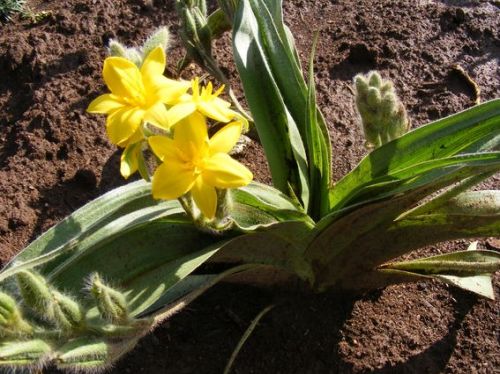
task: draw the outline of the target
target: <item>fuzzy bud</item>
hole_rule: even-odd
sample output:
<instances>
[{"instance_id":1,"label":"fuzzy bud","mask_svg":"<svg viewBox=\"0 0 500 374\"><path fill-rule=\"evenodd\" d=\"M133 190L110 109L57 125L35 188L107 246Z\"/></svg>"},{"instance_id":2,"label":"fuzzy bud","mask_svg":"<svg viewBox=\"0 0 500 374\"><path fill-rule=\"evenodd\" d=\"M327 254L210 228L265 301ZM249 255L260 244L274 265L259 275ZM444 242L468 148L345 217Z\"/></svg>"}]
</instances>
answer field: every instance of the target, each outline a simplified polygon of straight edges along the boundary
<instances>
[{"instance_id":1,"label":"fuzzy bud","mask_svg":"<svg viewBox=\"0 0 500 374\"><path fill-rule=\"evenodd\" d=\"M381 87L382 83L382 79L379 73L375 71L373 72L372 73L370 77L369 75L368 85L372 87L379 88Z\"/></svg>"},{"instance_id":2,"label":"fuzzy bud","mask_svg":"<svg viewBox=\"0 0 500 374\"><path fill-rule=\"evenodd\" d=\"M110 56L121 57L129 60L139 67L142 65L143 59L142 54L135 48L131 47L127 47L121 43L117 40L111 39L108 45L108 52Z\"/></svg>"},{"instance_id":3,"label":"fuzzy bud","mask_svg":"<svg viewBox=\"0 0 500 374\"><path fill-rule=\"evenodd\" d=\"M42 276L32 271L21 271L15 275L24 303L39 315L45 318L52 319L53 315L52 298L52 294L46 281Z\"/></svg>"},{"instance_id":4,"label":"fuzzy bud","mask_svg":"<svg viewBox=\"0 0 500 374\"><path fill-rule=\"evenodd\" d=\"M91 282L91 286L90 290L96 302L98 308L103 318L115 323L123 323L128 321L128 308L125 296L120 292L110 287L103 282L98 274L94 273L91 277L90 282Z\"/></svg>"},{"instance_id":5,"label":"fuzzy bud","mask_svg":"<svg viewBox=\"0 0 500 374\"><path fill-rule=\"evenodd\" d=\"M154 33L150 35L144 43L141 49L142 51L143 58L147 57L150 52L159 46L165 51L168 49L170 40L170 33L167 27L159 27Z\"/></svg>"},{"instance_id":6,"label":"fuzzy bud","mask_svg":"<svg viewBox=\"0 0 500 374\"><path fill-rule=\"evenodd\" d=\"M14 298L7 294L0 291L0 336L17 336L21 335L28 334L32 331L32 327L23 319L20 311Z\"/></svg>"},{"instance_id":7,"label":"fuzzy bud","mask_svg":"<svg viewBox=\"0 0 500 374\"><path fill-rule=\"evenodd\" d=\"M5 342L0 345L0 366L6 366L11 367L33 365L38 364L46 355L50 353L52 349L50 345L44 341L39 339L34 340Z\"/></svg>"},{"instance_id":8,"label":"fuzzy bud","mask_svg":"<svg viewBox=\"0 0 500 374\"><path fill-rule=\"evenodd\" d=\"M110 40L108 46L108 52L110 56L112 56L126 58L126 50L127 48L117 40L111 39Z\"/></svg>"},{"instance_id":9,"label":"fuzzy bud","mask_svg":"<svg viewBox=\"0 0 500 374\"><path fill-rule=\"evenodd\" d=\"M73 340L64 345L59 349L59 353L55 360L57 367L64 370L68 369L74 372L99 372L109 367L121 357L132 349L137 343L138 339L129 339L109 341L103 338L81 337Z\"/></svg>"},{"instance_id":10,"label":"fuzzy bud","mask_svg":"<svg viewBox=\"0 0 500 374\"><path fill-rule=\"evenodd\" d=\"M17 305L14 299L9 295L0 291L0 326L6 326L8 321L10 321L12 318L18 311Z\"/></svg>"},{"instance_id":11,"label":"fuzzy bud","mask_svg":"<svg viewBox=\"0 0 500 374\"><path fill-rule=\"evenodd\" d=\"M141 67L143 62L143 58L142 55L139 50L133 47L129 47L131 48L126 48L125 57L127 59L133 62L136 66Z\"/></svg>"},{"instance_id":12,"label":"fuzzy bud","mask_svg":"<svg viewBox=\"0 0 500 374\"><path fill-rule=\"evenodd\" d=\"M77 328L81 325L83 321L83 317L81 308L79 304L70 297L66 295L60 293L56 291L52 291L53 298L53 302L54 320L58 326L65 330L68 330Z\"/></svg>"},{"instance_id":13,"label":"fuzzy bud","mask_svg":"<svg viewBox=\"0 0 500 374\"><path fill-rule=\"evenodd\" d=\"M396 138L401 136L408 130L410 125L405 108L396 95L392 82L383 79L378 72L371 72L366 75L357 75L354 80L355 86L355 91L356 106L361 118L367 146L369 148L376 148Z\"/></svg>"},{"instance_id":14,"label":"fuzzy bud","mask_svg":"<svg viewBox=\"0 0 500 374\"><path fill-rule=\"evenodd\" d=\"M59 353L56 359L57 367L60 369L71 369L80 371L103 368L109 363L109 345L105 340L86 337L82 337L71 341L59 348Z\"/></svg>"}]
</instances>

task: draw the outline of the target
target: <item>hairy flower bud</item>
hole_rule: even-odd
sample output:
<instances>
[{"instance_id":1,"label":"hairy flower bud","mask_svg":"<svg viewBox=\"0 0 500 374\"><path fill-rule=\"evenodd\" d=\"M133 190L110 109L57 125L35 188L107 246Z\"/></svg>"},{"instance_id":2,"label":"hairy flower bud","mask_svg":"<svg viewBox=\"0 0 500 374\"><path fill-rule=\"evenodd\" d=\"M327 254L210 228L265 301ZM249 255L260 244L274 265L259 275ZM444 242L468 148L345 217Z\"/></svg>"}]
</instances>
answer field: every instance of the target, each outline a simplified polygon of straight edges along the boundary
<instances>
[{"instance_id":1,"label":"hairy flower bud","mask_svg":"<svg viewBox=\"0 0 500 374\"><path fill-rule=\"evenodd\" d=\"M23 319L20 311L14 298L7 294L0 291L0 337L5 336L11 336L28 334L32 331L32 327Z\"/></svg>"},{"instance_id":2,"label":"hairy flower bud","mask_svg":"<svg viewBox=\"0 0 500 374\"><path fill-rule=\"evenodd\" d=\"M62 294L57 291L52 291L53 298L53 302L54 320L61 328L66 330L73 329L78 327L82 324L83 318L82 311L80 305L70 297L66 295Z\"/></svg>"},{"instance_id":3,"label":"hairy flower bud","mask_svg":"<svg viewBox=\"0 0 500 374\"><path fill-rule=\"evenodd\" d=\"M90 283L91 281L91 286L90 290L96 302L98 308L101 314L104 318L116 323L122 323L128 321L128 308L125 296L120 292L105 284L97 273L95 273L91 276Z\"/></svg>"},{"instance_id":4,"label":"hairy flower bud","mask_svg":"<svg viewBox=\"0 0 500 374\"><path fill-rule=\"evenodd\" d=\"M15 300L9 295L5 293L1 292L0 293L0 326L2 326L2 322L10 320L12 317L17 311L17 306Z\"/></svg>"},{"instance_id":5,"label":"hairy flower bud","mask_svg":"<svg viewBox=\"0 0 500 374\"><path fill-rule=\"evenodd\" d=\"M113 39L110 39L108 46L108 52L110 56L121 57L126 58L126 47L121 43L117 40Z\"/></svg>"},{"instance_id":6,"label":"hairy flower bud","mask_svg":"<svg viewBox=\"0 0 500 374\"><path fill-rule=\"evenodd\" d=\"M110 39L108 46L108 52L110 56L121 57L129 60L133 62L136 66L140 67L143 62L143 58L142 54L136 48L132 47L126 47L125 45L114 39Z\"/></svg>"},{"instance_id":7,"label":"hairy flower bud","mask_svg":"<svg viewBox=\"0 0 500 374\"><path fill-rule=\"evenodd\" d=\"M148 37L141 48L143 57L144 58L153 50L159 46L165 51L168 49L170 40L170 33L167 27L164 26L159 28L152 34Z\"/></svg>"},{"instance_id":8,"label":"hairy flower bud","mask_svg":"<svg viewBox=\"0 0 500 374\"><path fill-rule=\"evenodd\" d=\"M87 337L83 337L72 340L58 349L60 351L56 359L57 367L61 369L88 370L95 368L102 368L109 363L109 345L105 340Z\"/></svg>"},{"instance_id":9,"label":"hairy flower bud","mask_svg":"<svg viewBox=\"0 0 500 374\"><path fill-rule=\"evenodd\" d=\"M376 148L394 139L403 135L409 128L409 121L404 106L399 100L395 92L392 82L383 79L378 72L371 72L366 75L357 75L354 80L355 86L355 96L357 109L360 115L366 140L366 144L368 148Z\"/></svg>"},{"instance_id":10,"label":"hairy flower bud","mask_svg":"<svg viewBox=\"0 0 500 374\"><path fill-rule=\"evenodd\" d=\"M35 365L41 361L52 349L48 343L39 339L24 341L13 341L0 344L0 365L14 367L18 366Z\"/></svg>"},{"instance_id":11,"label":"hairy flower bud","mask_svg":"<svg viewBox=\"0 0 500 374\"><path fill-rule=\"evenodd\" d=\"M108 339L87 337L81 337L71 341L59 348L59 353L55 359L55 363L59 369L68 369L74 372L90 372L101 371L114 363L123 355L132 349L136 344L138 339L129 339L108 341Z\"/></svg>"},{"instance_id":12,"label":"hairy flower bud","mask_svg":"<svg viewBox=\"0 0 500 374\"><path fill-rule=\"evenodd\" d=\"M21 271L15 275L24 303L39 315L45 318L52 319L53 315L52 294L46 281L42 276L32 271Z\"/></svg>"}]
</instances>

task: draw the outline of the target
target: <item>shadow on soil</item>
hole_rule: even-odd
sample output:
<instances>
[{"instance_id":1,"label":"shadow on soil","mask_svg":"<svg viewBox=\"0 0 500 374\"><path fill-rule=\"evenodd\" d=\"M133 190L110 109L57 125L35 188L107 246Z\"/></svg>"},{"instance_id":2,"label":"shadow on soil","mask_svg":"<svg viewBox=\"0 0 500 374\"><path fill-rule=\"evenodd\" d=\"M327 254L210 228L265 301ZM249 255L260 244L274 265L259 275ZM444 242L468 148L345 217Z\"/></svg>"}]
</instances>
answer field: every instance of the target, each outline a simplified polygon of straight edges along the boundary
<instances>
[{"instance_id":1,"label":"shadow on soil","mask_svg":"<svg viewBox=\"0 0 500 374\"><path fill-rule=\"evenodd\" d=\"M128 373L128 367L137 367L138 362L144 362L144 373L222 373L225 365L237 343L252 320L262 309L271 304L276 304L275 308L262 319L244 346L236 360L232 373L348 373L361 372L350 363L345 362L339 353L339 345L345 338L342 330L347 320L351 318L355 302L364 299L353 295L332 293L317 295L305 292L294 293L281 290L265 290L242 285L220 284L141 341L134 351L121 360L110 373ZM440 373L444 370L456 344L457 333L465 317L478 299L456 290L451 294L460 301L455 307L455 319L449 326L449 332L441 339L435 342L420 353L397 365L387 365L369 372L378 374L401 373ZM377 290L363 298L376 301L380 294Z\"/></svg>"}]
</instances>

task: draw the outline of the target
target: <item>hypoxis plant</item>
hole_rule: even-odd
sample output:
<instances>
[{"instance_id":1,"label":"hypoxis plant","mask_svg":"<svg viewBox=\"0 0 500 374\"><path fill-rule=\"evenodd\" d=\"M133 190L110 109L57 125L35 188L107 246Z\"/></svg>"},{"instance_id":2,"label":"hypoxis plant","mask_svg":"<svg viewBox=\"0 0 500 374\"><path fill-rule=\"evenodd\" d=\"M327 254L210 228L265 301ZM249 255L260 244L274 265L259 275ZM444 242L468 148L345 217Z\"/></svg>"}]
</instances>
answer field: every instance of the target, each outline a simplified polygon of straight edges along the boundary
<instances>
[{"instance_id":1,"label":"hypoxis plant","mask_svg":"<svg viewBox=\"0 0 500 374\"><path fill-rule=\"evenodd\" d=\"M110 92L93 100L88 111L107 114L106 126L111 141L124 149L120 171L126 177L139 170L145 180L127 184L85 205L25 248L0 274L3 292L0 297L0 364L12 367L35 367L51 362L62 368L76 370L103 369L132 348L143 335L219 281L235 273L271 270L300 278L315 290L338 289L365 291L395 283L435 278L493 299L490 275L500 267L500 256L494 251L471 249L412 261L396 261L398 257L426 245L453 239L495 236L500 234L500 192L468 190L500 170L500 100L488 102L406 133L406 123L369 153L354 170L335 183L331 179L331 151L326 124L315 100L312 57L305 82L290 32L283 23L281 1L241 0L236 7L223 7L232 26L234 57L250 110L270 166L274 187L254 183L250 171L228 155L246 125L244 117L221 98L210 83L204 84L196 77L190 82L178 81L162 76L166 61L162 43L134 62L121 55L107 58L102 72ZM378 122L374 139L381 139L388 129ZM226 264L222 266L203 266L208 263Z\"/></svg>"}]
</instances>

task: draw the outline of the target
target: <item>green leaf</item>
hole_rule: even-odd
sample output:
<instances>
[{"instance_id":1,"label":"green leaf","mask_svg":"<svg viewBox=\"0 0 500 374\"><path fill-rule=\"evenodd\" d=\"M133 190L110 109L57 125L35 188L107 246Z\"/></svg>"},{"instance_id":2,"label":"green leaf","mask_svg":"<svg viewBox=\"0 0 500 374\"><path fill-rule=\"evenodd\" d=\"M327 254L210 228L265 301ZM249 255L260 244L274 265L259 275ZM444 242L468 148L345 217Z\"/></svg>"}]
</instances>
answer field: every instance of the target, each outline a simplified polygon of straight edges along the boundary
<instances>
[{"instance_id":1,"label":"green leaf","mask_svg":"<svg viewBox=\"0 0 500 374\"><path fill-rule=\"evenodd\" d=\"M231 30L231 24L229 23L227 18L223 11L219 8L212 13L207 17L207 25L210 30L213 39L223 36L221 35L226 31Z\"/></svg>"},{"instance_id":2,"label":"green leaf","mask_svg":"<svg viewBox=\"0 0 500 374\"><path fill-rule=\"evenodd\" d=\"M346 212L335 212L318 222L316 234L309 245L306 254L307 259L314 265L317 278L318 287L325 287L340 282L347 282L351 279L371 271L380 264L426 245L462 238L495 236L500 234L500 221L497 214L476 214L473 210L469 210L469 214L458 215L448 214L429 214L416 217L402 218L406 212L420 201L435 192L462 179L473 171L481 173L492 166L477 166L469 168L453 167L446 173L438 173L439 178L435 178L432 172L419 178L417 187L401 193L395 194L386 199L359 206ZM466 208L460 208L461 199L453 199L449 201L450 209L457 211L466 211ZM482 207L479 211L486 212ZM452 204L458 205L452 209Z\"/></svg>"},{"instance_id":3,"label":"green leaf","mask_svg":"<svg viewBox=\"0 0 500 374\"><path fill-rule=\"evenodd\" d=\"M387 273L397 273L401 272L416 276L434 278L441 280L445 282L473 292L487 298L494 299L494 294L491 282L491 275L496 271L500 269L500 254L494 251L480 250L475 249L476 243L472 243L467 251L461 251L414 260L385 264L379 267L379 271Z\"/></svg>"},{"instance_id":4,"label":"green leaf","mask_svg":"<svg viewBox=\"0 0 500 374\"><path fill-rule=\"evenodd\" d=\"M328 132L321 113L317 109L314 79L314 57L318 35L316 33L313 43L309 64L309 83L308 88L305 136L309 161L309 178L311 191L309 209L310 213L314 219L318 219L327 214L329 209L328 195L330 186L331 176L331 147Z\"/></svg>"},{"instance_id":5,"label":"green leaf","mask_svg":"<svg viewBox=\"0 0 500 374\"><path fill-rule=\"evenodd\" d=\"M269 162L274 185L285 194L298 197L306 210L316 220L328 211L328 190L331 178L331 151L328 133L323 117L316 104L312 68L308 86L303 77L292 35L283 22L282 1L252 0L243 0L240 4L236 19L233 39L235 58L247 99ZM293 188L288 191L288 184Z\"/></svg>"},{"instance_id":6,"label":"green leaf","mask_svg":"<svg viewBox=\"0 0 500 374\"><path fill-rule=\"evenodd\" d=\"M234 203L231 212L231 216L240 229L246 232L251 232L265 228L277 222L292 221L302 221L312 226L314 223L309 216L295 206L288 197L272 187L259 183L253 182L249 185L232 191Z\"/></svg>"},{"instance_id":7,"label":"green leaf","mask_svg":"<svg viewBox=\"0 0 500 374\"><path fill-rule=\"evenodd\" d=\"M48 230L25 248L6 266L0 274L0 281L14 274L10 269L14 266L24 265L29 268L43 264L67 253L74 251L78 244L97 230L121 216L133 211L157 205L156 201L151 197L151 189L150 184L143 181L137 181L111 191L92 201L76 211L56 225Z\"/></svg>"},{"instance_id":8,"label":"green leaf","mask_svg":"<svg viewBox=\"0 0 500 374\"><path fill-rule=\"evenodd\" d=\"M445 200L441 198L437 204L433 204L434 200L420 206L404 215L401 219L411 220L420 217L428 215L437 216L474 216L478 217L495 215L500 217L500 191L496 190L484 190L482 191L474 191L464 192Z\"/></svg>"},{"instance_id":9,"label":"green leaf","mask_svg":"<svg viewBox=\"0 0 500 374\"><path fill-rule=\"evenodd\" d=\"M86 278L92 273L97 272L117 286L123 288L131 305L131 312L135 315L157 308L177 294L188 293L212 280L211 273L201 280L191 273L223 248L229 247L235 263L249 260L274 266L295 268L307 275L307 269L300 262L297 254L303 251L303 239L312 230L313 222L284 195L274 188L256 183L233 191L233 217L238 229L216 236L202 231L187 218L177 201L155 201L150 198L151 184L142 182L135 182L125 187L121 187L88 204L44 234L18 255L16 260L0 274L0 278L4 279L22 270L34 267L55 286L75 294L79 293ZM253 241L253 235L242 235L242 232L253 232L266 229ZM198 281L176 286L189 276ZM294 231L293 235L286 236L287 226ZM254 243L268 250L263 252L254 247Z\"/></svg>"},{"instance_id":10,"label":"green leaf","mask_svg":"<svg viewBox=\"0 0 500 374\"><path fill-rule=\"evenodd\" d=\"M335 185L330 191L330 206L333 211L339 210L343 207L364 203L366 196L366 191L389 176L396 176L402 172L410 173L429 162L438 162L439 159L448 160L460 154L483 152L496 149L500 143L500 100L493 100L440 120L414 130L395 140L390 142L370 153L358 166ZM376 192L370 194L370 200L379 198ZM381 191L387 196L387 189ZM469 176L476 174L472 171Z\"/></svg>"},{"instance_id":11,"label":"green leaf","mask_svg":"<svg viewBox=\"0 0 500 374\"><path fill-rule=\"evenodd\" d=\"M429 275L434 274L465 275L471 276L481 274L491 274L500 269L500 253L494 251L484 250L467 250L428 257L426 258L399 262L395 262L383 265L378 269L389 269L409 271Z\"/></svg>"},{"instance_id":12,"label":"green leaf","mask_svg":"<svg viewBox=\"0 0 500 374\"><path fill-rule=\"evenodd\" d=\"M368 184L354 190L351 194L356 196L357 201L356 205L365 204L380 199L385 198L417 188L424 183L430 183L434 180L438 180L453 171L468 171L463 173L461 179L463 179L490 171L500 169L500 152L487 152L483 153L458 155L450 157L423 162L384 176L374 179Z\"/></svg>"},{"instance_id":13,"label":"green leaf","mask_svg":"<svg viewBox=\"0 0 500 374\"><path fill-rule=\"evenodd\" d=\"M283 97L272 70L265 49L265 43L271 42L261 34L261 25L257 19L261 15L255 12L248 0L242 0L235 16L233 35L233 49L236 63L243 85L246 97L250 107L259 136L264 148L271 172L274 186L285 194L289 194L288 188L289 184L292 186L294 194L300 197L304 205L308 204L309 196L307 162L304 145L295 121L285 103ZM261 4L261 10L269 17L269 12L264 4Z\"/></svg>"},{"instance_id":14,"label":"green leaf","mask_svg":"<svg viewBox=\"0 0 500 374\"><path fill-rule=\"evenodd\" d=\"M491 276L489 275L463 276L441 275L433 275L433 277L451 285L455 286L493 300L495 299Z\"/></svg>"}]
</instances>

